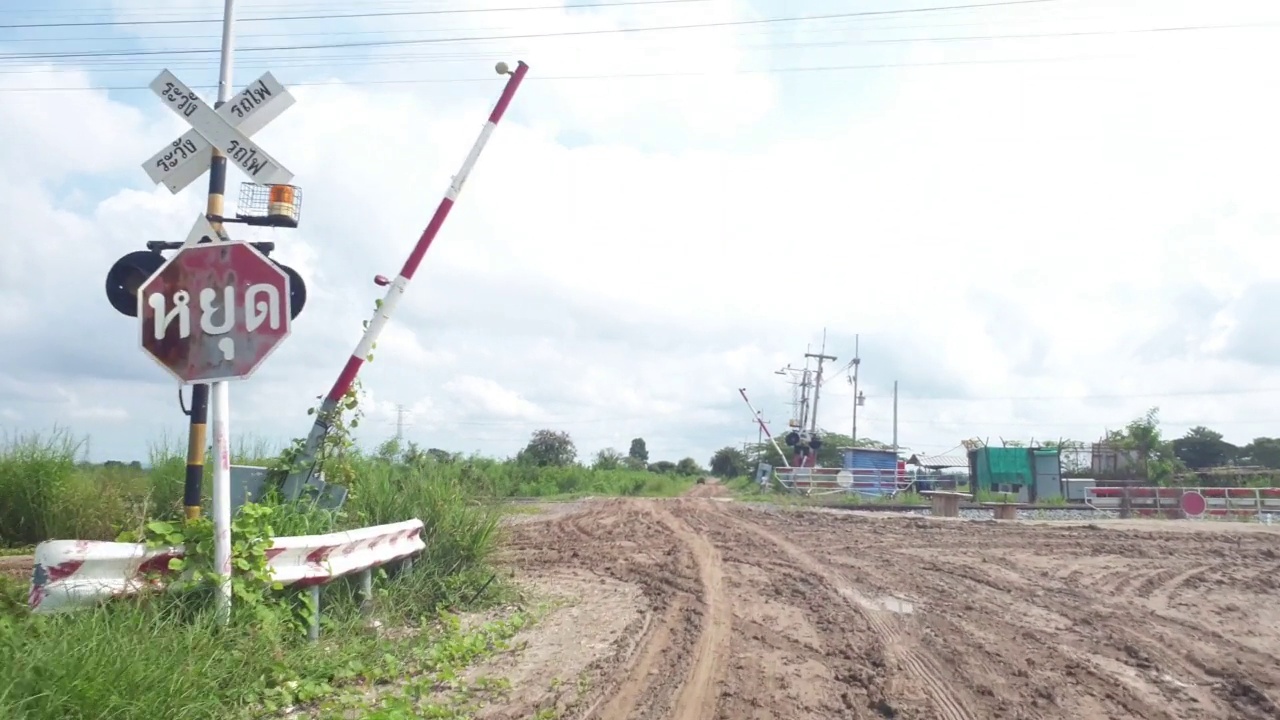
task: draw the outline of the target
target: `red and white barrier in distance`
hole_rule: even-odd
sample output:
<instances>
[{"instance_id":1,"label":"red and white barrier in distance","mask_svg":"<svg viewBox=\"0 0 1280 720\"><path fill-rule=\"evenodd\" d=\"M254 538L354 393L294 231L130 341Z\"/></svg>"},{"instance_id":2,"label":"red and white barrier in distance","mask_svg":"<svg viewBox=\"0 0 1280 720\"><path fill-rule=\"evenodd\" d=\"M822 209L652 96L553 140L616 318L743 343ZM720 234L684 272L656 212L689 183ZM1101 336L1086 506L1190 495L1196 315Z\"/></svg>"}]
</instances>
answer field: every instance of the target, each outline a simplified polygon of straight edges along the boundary
<instances>
[{"instance_id":1,"label":"red and white barrier in distance","mask_svg":"<svg viewBox=\"0 0 1280 720\"><path fill-rule=\"evenodd\" d=\"M1197 493L1204 498L1204 514L1212 516L1250 516L1265 512L1280 512L1280 488L1156 487L1096 487L1085 489L1085 503L1091 507L1101 510L1119 511L1127 492L1131 513L1142 516L1152 516L1165 515L1181 510L1184 494Z\"/></svg>"}]
</instances>

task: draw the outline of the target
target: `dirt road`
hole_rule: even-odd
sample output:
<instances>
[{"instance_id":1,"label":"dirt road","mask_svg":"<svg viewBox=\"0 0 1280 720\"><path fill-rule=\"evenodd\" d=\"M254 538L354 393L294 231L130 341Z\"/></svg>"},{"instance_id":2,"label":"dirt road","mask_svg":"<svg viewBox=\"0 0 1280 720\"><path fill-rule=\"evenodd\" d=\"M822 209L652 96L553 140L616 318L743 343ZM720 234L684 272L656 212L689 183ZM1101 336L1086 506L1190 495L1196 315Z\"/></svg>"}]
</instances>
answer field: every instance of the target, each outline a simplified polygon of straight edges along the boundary
<instances>
[{"instance_id":1,"label":"dirt road","mask_svg":"<svg viewBox=\"0 0 1280 720\"><path fill-rule=\"evenodd\" d=\"M1113 718L1251 720L1280 716L1280 533L1234 531L1226 524L1193 532L872 517L753 508L708 496L672 500L609 500L587 503L579 510L513 526L510 559L526 577L554 587L576 588L580 603L529 632L523 654L503 660L518 691L480 711L480 718L552 717L603 720L704 720L876 718L956 720ZM718 485L696 487L695 496L717 495Z\"/></svg>"}]
</instances>

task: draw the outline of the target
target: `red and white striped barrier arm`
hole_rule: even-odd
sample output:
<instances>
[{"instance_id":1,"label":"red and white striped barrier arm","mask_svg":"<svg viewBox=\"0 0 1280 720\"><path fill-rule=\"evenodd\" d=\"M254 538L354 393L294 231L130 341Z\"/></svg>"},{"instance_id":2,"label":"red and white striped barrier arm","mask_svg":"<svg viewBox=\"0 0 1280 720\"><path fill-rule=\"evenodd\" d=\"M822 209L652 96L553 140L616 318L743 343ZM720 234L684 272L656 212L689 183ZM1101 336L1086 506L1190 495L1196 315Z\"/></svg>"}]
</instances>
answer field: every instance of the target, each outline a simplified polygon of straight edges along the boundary
<instances>
[{"instance_id":1,"label":"red and white striped barrier arm","mask_svg":"<svg viewBox=\"0 0 1280 720\"><path fill-rule=\"evenodd\" d=\"M510 77L479 136L463 163L461 170L453 178L449 188L396 278L390 282L387 292L376 310L364 334L322 403L300 456L303 465L309 465L326 433L338 404L347 393L383 329L386 325L453 206L474 166L498 123L504 115L529 68L524 62L520 61Z\"/></svg>"},{"instance_id":2,"label":"red and white striped barrier arm","mask_svg":"<svg viewBox=\"0 0 1280 720\"><path fill-rule=\"evenodd\" d=\"M169 560L185 556L183 547L149 549L143 544L65 540L43 542L36 547L32 583L28 603L33 612L49 613L92 605L111 598L136 593L150 583L162 588L163 583L157 579L169 574ZM275 538L267 553L268 563L273 579L287 586L303 587L330 582L334 579L415 555L427 548L421 536L424 525L420 519L370 527L332 534Z\"/></svg>"}]
</instances>

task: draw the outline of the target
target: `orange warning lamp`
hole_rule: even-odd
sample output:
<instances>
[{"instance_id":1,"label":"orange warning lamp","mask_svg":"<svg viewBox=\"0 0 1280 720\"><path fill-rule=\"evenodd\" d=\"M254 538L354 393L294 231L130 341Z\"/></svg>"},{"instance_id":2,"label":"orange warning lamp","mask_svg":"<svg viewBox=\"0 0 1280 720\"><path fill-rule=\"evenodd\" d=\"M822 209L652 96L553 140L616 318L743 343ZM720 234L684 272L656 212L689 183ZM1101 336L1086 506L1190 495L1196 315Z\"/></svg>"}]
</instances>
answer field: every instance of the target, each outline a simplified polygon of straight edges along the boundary
<instances>
[{"instance_id":1,"label":"orange warning lamp","mask_svg":"<svg viewBox=\"0 0 1280 720\"><path fill-rule=\"evenodd\" d=\"M267 217L275 225L296 227L298 221L299 209L296 199L296 187L291 185L270 185Z\"/></svg>"},{"instance_id":2,"label":"orange warning lamp","mask_svg":"<svg viewBox=\"0 0 1280 720\"><path fill-rule=\"evenodd\" d=\"M296 228L299 224L302 195L302 188L292 185L260 185L253 183L242 183L236 215L239 221L250 225L275 227Z\"/></svg>"}]
</instances>

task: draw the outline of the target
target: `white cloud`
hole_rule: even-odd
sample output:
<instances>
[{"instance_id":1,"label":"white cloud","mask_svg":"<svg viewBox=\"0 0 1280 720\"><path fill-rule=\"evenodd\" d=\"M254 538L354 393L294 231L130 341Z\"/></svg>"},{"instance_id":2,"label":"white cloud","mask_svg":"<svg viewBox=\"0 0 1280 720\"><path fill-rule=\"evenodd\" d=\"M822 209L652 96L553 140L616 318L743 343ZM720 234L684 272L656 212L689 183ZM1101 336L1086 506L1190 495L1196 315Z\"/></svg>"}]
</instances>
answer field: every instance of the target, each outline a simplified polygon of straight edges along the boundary
<instances>
[{"instance_id":1,"label":"white cloud","mask_svg":"<svg viewBox=\"0 0 1280 720\"><path fill-rule=\"evenodd\" d=\"M1269 395L1211 394L1239 388L1280 388L1277 358L1267 343L1267 291L1280 277L1276 245L1280 104L1262 89L1277 58L1272 29L1068 39L866 45L865 39L1150 26L1263 17L1270 5L1240 1L1219 16L1177 5L1143 19L1157 5L1077 3L1067 10L971 12L749 31L724 29L485 43L447 50L467 60L431 72L483 77L497 58L526 57L533 69L363 373L370 444L393 432L398 405L412 416L405 436L431 446L511 454L542 425L571 430L583 455L643 435L655 457L696 456L757 435L736 388L745 387L776 428L785 424L790 389L772 372L799 357L827 326L837 369L850 359L855 332L862 341L860 435L889 439L892 380L901 381L900 438L908 446L940 452L967 437L1094 437L1158 403L1168 420L1217 426L1235 441L1280 431ZM135 327L106 306L101 282L112 259L153 239L182 239L201 207L200 182L178 197L150 188L138 164L182 126L148 96L11 92L0 105L0 211L6 219L6 263L0 267L0 403L7 421L38 429L60 420L94 436L95 455L133 457L162 431L181 434L173 386L137 349ZM306 431L305 409L333 382L381 290L371 278L396 273L473 140L503 81L488 84L299 86L297 105L255 137L293 170L305 190L302 227L296 231L236 230L243 236L277 241L276 257L300 270L308 282L309 302L288 341L249 382L234 386L235 430L282 440ZM539 13L449 18L450 33L527 34L618 25L661 25L783 14L720 2L600 13ZM540 76L725 70L767 66L942 62L1075 55L1127 58L802 74L538 81ZM279 77L406 77L413 67L282 65ZM852 389L832 374L820 406L822 424L847 433ZM15 75L28 86L85 84L83 76ZM59 402L52 387L65 388L81 405Z\"/></svg>"},{"instance_id":2,"label":"white cloud","mask_svg":"<svg viewBox=\"0 0 1280 720\"><path fill-rule=\"evenodd\" d=\"M517 393L503 386L491 379L467 375L461 375L445 383L442 387L443 392L472 414L487 416L500 420L512 419L535 420L541 413L540 408L522 397Z\"/></svg>"}]
</instances>

